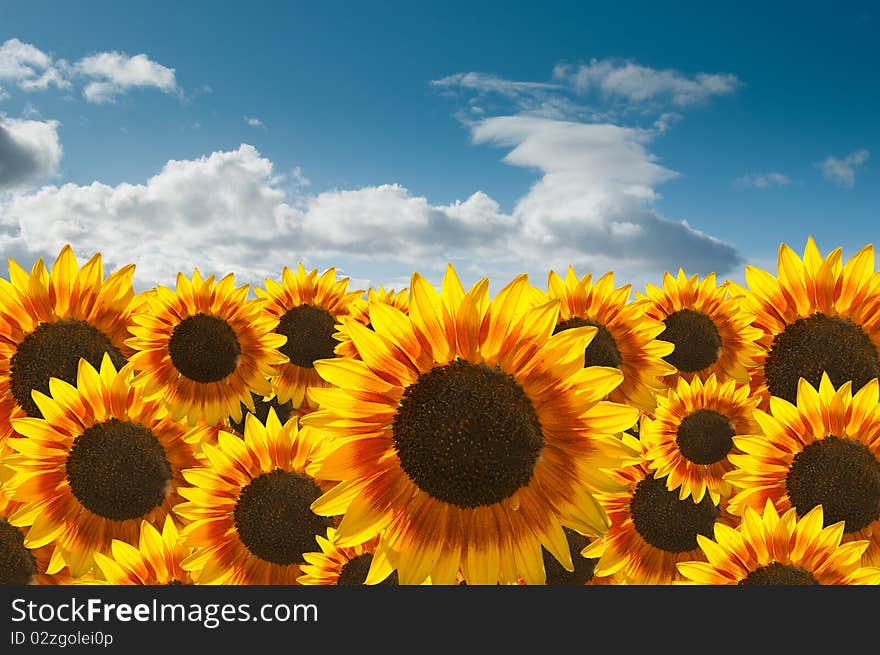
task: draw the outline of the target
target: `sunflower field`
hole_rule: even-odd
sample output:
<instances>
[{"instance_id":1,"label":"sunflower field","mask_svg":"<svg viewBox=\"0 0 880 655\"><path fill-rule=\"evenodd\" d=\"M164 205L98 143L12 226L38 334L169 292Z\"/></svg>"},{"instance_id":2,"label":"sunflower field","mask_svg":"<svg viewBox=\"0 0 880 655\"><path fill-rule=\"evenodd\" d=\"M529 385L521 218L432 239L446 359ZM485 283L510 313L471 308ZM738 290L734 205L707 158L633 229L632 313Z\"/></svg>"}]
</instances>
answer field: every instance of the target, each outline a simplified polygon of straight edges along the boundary
<instances>
[{"instance_id":1,"label":"sunflower field","mask_svg":"<svg viewBox=\"0 0 880 655\"><path fill-rule=\"evenodd\" d=\"M438 289L415 271L406 289L354 289L332 269L307 271L301 263L258 285L236 285L234 277L178 273L175 286L133 290L134 264L106 273L99 253L82 263L67 245L49 267L39 258L27 269L13 260L0 284L0 583L51 585L849 585L880 584L880 278L871 244L844 261L841 247L823 255L811 237L801 255L781 243L776 272L747 266L744 285L677 271L638 291L615 281L613 272L550 271L540 286L524 274L501 282L494 296L485 277L466 290L450 264Z\"/></svg>"}]
</instances>

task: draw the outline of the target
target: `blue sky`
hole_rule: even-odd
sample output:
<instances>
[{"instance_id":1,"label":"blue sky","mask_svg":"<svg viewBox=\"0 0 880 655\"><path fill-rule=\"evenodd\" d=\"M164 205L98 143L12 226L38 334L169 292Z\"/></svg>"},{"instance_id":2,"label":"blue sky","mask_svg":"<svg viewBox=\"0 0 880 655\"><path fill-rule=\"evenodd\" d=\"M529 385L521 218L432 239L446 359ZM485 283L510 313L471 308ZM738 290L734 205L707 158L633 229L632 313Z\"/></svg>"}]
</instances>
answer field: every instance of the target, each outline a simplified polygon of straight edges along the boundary
<instances>
[{"instance_id":1,"label":"blue sky","mask_svg":"<svg viewBox=\"0 0 880 655\"><path fill-rule=\"evenodd\" d=\"M486 274L500 285L521 271L543 285L548 271L572 264L579 273L615 270L620 283L659 283L666 269L741 279L746 263L772 269L780 241L800 251L811 233L824 253L840 245L847 256L874 239L880 206L880 86L878 78L880 12L869 3L788 4L736 3L735 9L678 3L672 8L654 3L487 3L184 3L62 3L4 1L0 11L0 251L24 264L53 255L68 241L84 256L100 250L111 267L135 262L139 286L171 282L177 271L234 272L245 282L280 276L281 266L338 267L359 284L403 285L414 269L437 281L447 260L454 262L469 283Z\"/></svg>"}]
</instances>

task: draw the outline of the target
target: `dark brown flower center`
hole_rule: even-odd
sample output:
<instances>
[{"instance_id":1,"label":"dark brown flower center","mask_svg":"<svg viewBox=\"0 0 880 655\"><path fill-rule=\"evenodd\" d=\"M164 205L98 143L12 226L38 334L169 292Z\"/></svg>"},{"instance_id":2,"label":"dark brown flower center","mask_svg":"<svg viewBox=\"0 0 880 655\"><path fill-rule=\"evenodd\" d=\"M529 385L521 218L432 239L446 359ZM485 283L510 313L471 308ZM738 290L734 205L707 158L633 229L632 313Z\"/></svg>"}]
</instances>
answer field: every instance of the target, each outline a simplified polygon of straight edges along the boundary
<instances>
[{"instance_id":1,"label":"dark brown flower center","mask_svg":"<svg viewBox=\"0 0 880 655\"><path fill-rule=\"evenodd\" d=\"M339 586L358 586L364 584L370 569L373 559L373 555L369 553L365 553L351 559L342 566L336 584ZM397 572L396 570L377 585L384 585L391 586L399 584Z\"/></svg>"},{"instance_id":2,"label":"dark brown flower center","mask_svg":"<svg viewBox=\"0 0 880 655\"><path fill-rule=\"evenodd\" d=\"M622 361L621 355L615 340L605 326L590 320L575 316L559 323L554 330L553 334L577 327L590 326L597 328L597 333L585 350L584 366L596 366L619 367Z\"/></svg>"},{"instance_id":3,"label":"dark brown flower center","mask_svg":"<svg viewBox=\"0 0 880 655\"><path fill-rule=\"evenodd\" d=\"M817 505L822 504L825 526L845 520L845 532L850 533L860 530L880 517L880 463L868 447L858 441L832 436L811 443L794 456L785 480L790 500L798 515L802 516Z\"/></svg>"},{"instance_id":4,"label":"dark brown flower center","mask_svg":"<svg viewBox=\"0 0 880 655\"><path fill-rule=\"evenodd\" d=\"M235 371L241 354L241 348L235 332L231 326L221 317L199 313L184 319L175 327L168 343L168 349L173 365L184 376L199 383L208 383L220 381Z\"/></svg>"},{"instance_id":5,"label":"dark brown flower center","mask_svg":"<svg viewBox=\"0 0 880 655\"><path fill-rule=\"evenodd\" d=\"M18 404L28 416L42 418L42 414L30 395L33 389L49 394L49 379L54 377L75 385L80 359L84 359L98 369L104 355L108 352L117 370L125 364L125 359L104 333L86 322L73 320L63 320L52 323L40 323L35 330L26 336L18 346L10 361L10 390Z\"/></svg>"},{"instance_id":6,"label":"dark brown flower center","mask_svg":"<svg viewBox=\"0 0 880 655\"><path fill-rule=\"evenodd\" d=\"M543 553L543 559L546 575L546 585L582 585L592 580L597 560L581 557L580 552L591 542L588 538L568 528L564 528L565 533L569 546L574 567L574 571L567 571L557 559L544 548Z\"/></svg>"},{"instance_id":7,"label":"dark brown flower center","mask_svg":"<svg viewBox=\"0 0 880 655\"><path fill-rule=\"evenodd\" d=\"M800 567L788 564L782 564L778 562L774 562L750 572L747 577L739 581L738 585L816 585L820 584L812 574Z\"/></svg>"},{"instance_id":8,"label":"dark brown flower center","mask_svg":"<svg viewBox=\"0 0 880 655\"><path fill-rule=\"evenodd\" d=\"M656 339L674 343L674 351L663 358L678 370L684 372L694 372L702 370L714 364L718 358L722 345L720 335L716 326L709 316L701 312L689 309L682 309L668 316L664 321L665 329Z\"/></svg>"},{"instance_id":9,"label":"dark brown flower center","mask_svg":"<svg viewBox=\"0 0 880 655\"><path fill-rule=\"evenodd\" d=\"M309 507L321 494L321 490L312 478L290 471L276 470L253 479L241 492L234 511L234 523L240 539L249 551L265 561L281 565L288 565L301 562L303 553L314 551L316 535L325 533L327 528L334 524L332 518L315 515Z\"/></svg>"},{"instance_id":10,"label":"dark brown flower center","mask_svg":"<svg viewBox=\"0 0 880 655\"><path fill-rule=\"evenodd\" d=\"M764 365L765 378L771 395L781 397L795 405L799 379L803 376L813 387L818 388L823 372L827 372L832 383L837 387L851 380L854 393L873 378L880 377L880 359L875 345L861 327L846 319L816 313L809 317L798 319L774 337Z\"/></svg>"},{"instance_id":11,"label":"dark brown flower center","mask_svg":"<svg viewBox=\"0 0 880 655\"><path fill-rule=\"evenodd\" d=\"M66 473L72 494L85 508L98 515L113 520L120 521L142 517L164 501L173 475L163 447L150 430L138 424L113 418L87 429L74 440L66 461Z\"/></svg>"},{"instance_id":12,"label":"dark brown flower center","mask_svg":"<svg viewBox=\"0 0 880 655\"><path fill-rule=\"evenodd\" d=\"M393 440L403 470L418 487L436 499L464 508L491 505L509 497L531 480L536 461L543 445L543 435L532 403L512 376L495 367L457 360L420 375L416 383L406 388L393 422Z\"/></svg>"},{"instance_id":13,"label":"dark brown flower center","mask_svg":"<svg viewBox=\"0 0 880 655\"><path fill-rule=\"evenodd\" d=\"M277 397L273 396L268 400L264 400L263 396L251 392L256 412L255 410L254 414L264 426L265 425L270 409L274 409L277 417L283 426L293 415L292 400L282 403L278 402ZM242 417L240 421L230 421L231 426L238 434L243 435L245 430L246 418L251 412L242 403Z\"/></svg>"},{"instance_id":14,"label":"dark brown flower center","mask_svg":"<svg viewBox=\"0 0 880 655\"><path fill-rule=\"evenodd\" d=\"M275 332L287 336L287 342L280 348L281 352L289 358L291 362L301 367L313 368L316 360L332 358L335 356L334 350L338 343L333 335L336 331L334 317L323 308L304 304L287 311L281 318Z\"/></svg>"},{"instance_id":15,"label":"dark brown flower center","mask_svg":"<svg viewBox=\"0 0 880 655\"><path fill-rule=\"evenodd\" d=\"M720 515L719 508L713 504L708 493L700 503L694 503L692 496L680 501L678 490L668 491L665 478L656 479L652 474L638 483L630 502L630 511L635 529L647 543L658 549L674 553L686 552L698 548L697 534L712 537L714 532L714 523Z\"/></svg>"},{"instance_id":16,"label":"dark brown flower center","mask_svg":"<svg viewBox=\"0 0 880 655\"><path fill-rule=\"evenodd\" d=\"M676 443L683 457L696 464L707 465L715 463L725 458L733 446L732 438L735 434L735 430L727 417L713 410L700 409L684 417L677 431Z\"/></svg>"},{"instance_id":17,"label":"dark brown flower center","mask_svg":"<svg viewBox=\"0 0 880 655\"><path fill-rule=\"evenodd\" d=\"M35 560L30 550L24 546L24 536L20 530L10 524L4 519L0 518L0 585L23 585L30 584L38 571Z\"/></svg>"}]
</instances>

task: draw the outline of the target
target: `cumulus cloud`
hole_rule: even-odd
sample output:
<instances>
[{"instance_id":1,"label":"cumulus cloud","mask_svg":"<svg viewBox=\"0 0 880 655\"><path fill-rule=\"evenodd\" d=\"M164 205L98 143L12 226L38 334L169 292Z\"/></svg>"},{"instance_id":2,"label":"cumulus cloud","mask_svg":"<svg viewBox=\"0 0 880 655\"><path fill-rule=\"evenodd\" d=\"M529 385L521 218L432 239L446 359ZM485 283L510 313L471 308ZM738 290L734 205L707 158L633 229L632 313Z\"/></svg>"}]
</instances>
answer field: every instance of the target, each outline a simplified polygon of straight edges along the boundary
<instances>
[{"instance_id":1,"label":"cumulus cloud","mask_svg":"<svg viewBox=\"0 0 880 655\"><path fill-rule=\"evenodd\" d=\"M178 92L174 69L166 67L149 59L146 53L130 56L123 52L102 52L82 58L74 66L77 73L91 79L84 88L83 95L87 101L98 104L112 102L120 95L134 88L155 88L167 93Z\"/></svg>"},{"instance_id":2,"label":"cumulus cloud","mask_svg":"<svg viewBox=\"0 0 880 655\"><path fill-rule=\"evenodd\" d=\"M787 175L776 172L770 172L768 173L750 174L739 177L734 182L735 186L750 187L764 189L774 187L778 187L787 186L791 181Z\"/></svg>"},{"instance_id":3,"label":"cumulus cloud","mask_svg":"<svg viewBox=\"0 0 880 655\"><path fill-rule=\"evenodd\" d=\"M57 131L59 123L55 121L41 121L9 118L0 113L0 192L29 185L57 174L62 151Z\"/></svg>"},{"instance_id":4,"label":"cumulus cloud","mask_svg":"<svg viewBox=\"0 0 880 655\"><path fill-rule=\"evenodd\" d=\"M677 106L682 107L703 103L712 96L732 94L742 84L735 75L724 73L706 73L700 72L690 76L673 69L656 69L640 65L635 62L610 58L601 60L593 59L589 63L576 66L564 64L558 65L554 71L554 79L567 83L580 93L597 90L606 98L615 98L637 103L659 100L666 100Z\"/></svg>"},{"instance_id":5,"label":"cumulus cloud","mask_svg":"<svg viewBox=\"0 0 880 655\"><path fill-rule=\"evenodd\" d=\"M822 173L826 179L839 186L847 188L853 188L855 184L855 178L856 168L865 163L869 157L869 151L865 149L859 149L841 158L829 156L824 160L814 164Z\"/></svg>"},{"instance_id":6,"label":"cumulus cloud","mask_svg":"<svg viewBox=\"0 0 880 655\"><path fill-rule=\"evenodd\" d=\"M248 125L252 127L259 128L266 128L265 124L258 118L254 117L245 116L242 117L244 122Z\"/></svg>"},{"instance_id":7,"label":"cumulus cloud","mask_svg":"<svg viewBox=\"0 0 880 655\"><path fill-rule=\"evenodd\" d=\"M570 264L590 270L616 269L631 277L639 278L681 266L691 273L726 272L743 262L735 249L681 222L671 221L661 216L653 206L657 198L656 186L675 177L676 173L658 163L647 147L654 135L651 131L606 124L589 124L521 116L489 118L473 127L474 142L513 147L503 160L513 165L541 170L542 176L516 204L512 215L519 225L517 257L531 259L533 267L541 264L560 267Z\"/></svg>"},{"instance_id":8,"label":"cumulus cloud","mask_svg":"<svg viewBox=\"0 0 880 655\"><path fill-rule=\"evenodd\" d=\"M44 90L53 85L59 88L70 88L70 83L64 73L67 64L62 60L55 62L52 57L33 45L23 42L16 38L12 38L0 45L0 82L11 83L26 91Z\"/></svg>"},{"instance_id":9,"label":"cumulus cloud","mask_svg":"<svg viewBox=\"0 0 880 655\"><path fill-rule=\"evenodd\" d=\"M46 186L34 192L14 194L0 209L0 252L51 257L67 242L79 253L102 252L109 266L137 263L136 279L141 289L157 283L172 284L177 271L199 270L219 275L234 271L239 280L258 284L296 262L382 262L382 269L438 271L450 260L471 276L509 277L526 270L542 281L550 267L578 266L583 272L615 269L622 279L644 279L661 269L682 266L693 272L724 271L740 261L732 248L682 223L665 220L652 209L653 186L675 175L654 161L644 147L650 135L621 127L562 124L548 120L517 118L509 120L491 119L475 129L475 141L513 147L505 160L514 165L540 168L545 176L520 200L512 213L505 213L494 199L479 191L451 204L435 204L397 184L305 194L283 188L288 176L275 174L272 163L250 145L192 160L171 161L144 184ZM562 145L576 143L578 155Z\"/></svg>"}]
</instances>

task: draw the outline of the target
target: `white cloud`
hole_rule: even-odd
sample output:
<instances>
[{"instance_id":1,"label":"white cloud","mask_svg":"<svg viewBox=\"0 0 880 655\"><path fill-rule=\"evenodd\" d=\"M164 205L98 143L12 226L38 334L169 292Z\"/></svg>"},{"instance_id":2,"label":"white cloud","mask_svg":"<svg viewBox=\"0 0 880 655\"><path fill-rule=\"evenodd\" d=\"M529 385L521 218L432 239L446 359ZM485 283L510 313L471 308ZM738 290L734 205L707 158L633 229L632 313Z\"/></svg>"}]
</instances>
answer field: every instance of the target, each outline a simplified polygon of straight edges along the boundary
<instances>
[{"instance_id":1,"label":"white cloud","mask_svg":"<svg viewBox=\"0 0 880 655\"><path fill-rule=\"evenodd\" d=\"M115 52L101 52L81 59L73 66L78 73L93 80L86 85L83 91L84 96L88 102L99 103L113 102L117 96L134 88L156 88L166 93L178 92L174 69L166 67L153 61L145 54L130 56L124 53Z\"/></svg>"},{"instance_id":2,"label":"white cloud","mask_svg":"<svg viewBox=\"0 0 880 655\"><path fill-rule=\"evenodd\" d=\"M55 121L44 121L9 118L0 113L0 191L24 187L57 174L62 152L57 130L59 123Z\"/></svg>"},{"instance_id":3,"label":"white cloud","mask_svg":"<svg viewBox=\"0 0 880 655\"><path fill-rule=\"evenodd\" d=\"M859 149L847 155L841 159L833 156L829 156L823 161L814 164L822 173L825 178L830 181L839 186L847 188L853 188L855 184L855 178L856 168L865 163L869 157L869 151L865 149Z\"/></svg>"},{"instance_id":4,"label":"white cloud","mask_svg":"<svg viewBox=\"0 0 880 655\"><path fill-rule=\"evenodd\" d=\"M602 271L613 268L632 278L639 278L681 266L692 273L726 272L742 262L733 247L692 228L685 223L665 219L655 210L656 186L677 176L675 172L659 164L646 148L655 134L651 131L606 124L589 124L521 116L487 118L472 129L474 142L513 147L504 159L509 164L541 170L542 176L516 204L512 215L519 225L515 255L535 267L563 267L571 264L587 270Z\"/></svg>"},{"instance_id":5,"label":"white cloud","mask_svg":"<svg viewBox=\"0 0 880 655\"><path fill-rule=\"evenodd\" d=\"M750 174L739 177L734 182L735 186L751 187L763 189L774 187L778 187L787 186L791 181L787 175L776 172L770 172L768 173Z\"/></svg>"},{"instance_id":6,"label":"white cloud","mask_svg":"<svg viewBox=\"0 0 880 655\"><path fill-rule=\"evenodd\" d=\"M252 127L259 128L266 128L265 124L258 118L254 117L245 116L242 117L244 122L248 125Z\"/></svg>"},{"instance_id":7,"label":"white cloud","mask_svg":"<svg viewBox=\"0 0 880 655\"><path fill-rule=\"evenodd\" d=\"M682 107L701 103L716 95L732 94L742 84L735 75L724 73L698 73L692 76L670 69L660 70L640 65L632 61L611 58L599 60L594 59L588 64L574 66L562 64L554 69L554 79L567 83L580 93L584 94L596 89L607 99L617 98L636 103L660 100L668 100L674 105Z\"/></svg>"},{"instance_id":8,"label":"white cloud","mask_svg":"<svg viewBox=\"0 0 880 655\"><path fill-rule=\"evenodd\" d=\"M311 182L310 179L305 176L301 167L302 166L295 166L291 172L291 176L295 186L302 187L310 186Z\"/></svg>"},{"instance_id":9,"label":"white cloud","mask_svg":"<svg viewBox=\"0 0 880 655\"><path fill-rule=\"evenodd\" d=\"M69 88L70 84L63 72L66 66L65 61L54 62L52 57L33 45L15 38L5 41L0 47L0 81L14 84L25 91L45 90L51 85L61 88Z\"/></svg>"},{"instance_id":10,"label":"white cloud","mask_svg":"<svg viewBox=\"0 0 880 655\"><path fill-rule=\"evenodd\" d=\"M740 261L732 248L681 223L664 220L652 208L653 186L675 175L655 162L645 149L649 134L622 128L513 117L509 120L489 119L473 133L477 142L513 146L506 159L510 164L540 168L545 175L519 202L511 215L503 212L496 201L479 190L464 200L438 206L396 184L305 195L284 190L271 162L250 145L192 160L171 161L144 184L46 186L34 192L14 194L0 209L0 251L32 261L36 256L53 257L66 242L80 255L101 251L110 268L133 262L140 289L156 283L173 284L175 274L198 266L205 274L235 272L238 280L257 284L294 262L360 262L368 271L381 261L381 270L437 272L450 260L471 276L489 275L497 280L526 270L541 284L551 267L578 266L583 272L616 269L620 279L654 279L658 271L680 265L693 272L724 271Z\"/></svg>"}]
</instances>

